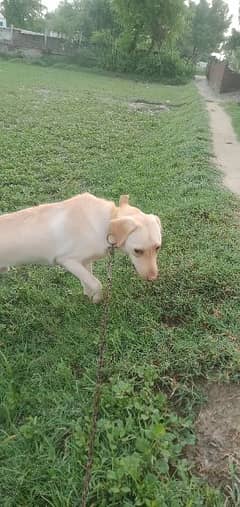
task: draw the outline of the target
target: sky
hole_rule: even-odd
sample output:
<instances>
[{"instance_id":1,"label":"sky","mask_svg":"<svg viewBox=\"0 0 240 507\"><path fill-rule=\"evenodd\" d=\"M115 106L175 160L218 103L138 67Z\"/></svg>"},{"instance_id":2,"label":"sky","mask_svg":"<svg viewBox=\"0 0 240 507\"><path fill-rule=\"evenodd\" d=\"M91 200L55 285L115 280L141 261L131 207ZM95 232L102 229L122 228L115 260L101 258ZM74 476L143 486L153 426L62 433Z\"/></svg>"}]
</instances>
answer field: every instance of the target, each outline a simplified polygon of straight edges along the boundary
<instances>
[{"instance_id":1,"label":"sky","mask_svg":"<svg viewBox=\"0 0 240 507\"><path fill-rule=\"evenodd\" d=\"M233 17L232 22L232 27L237 28L239 28L238 15L239 0L228 0L229 10Z\"/></svg>"},{"instance_id":2,"label":"sky","mask_svg":"<svg viewBox=\"0 0 240 507\"><path fill-rule=\"evenodd\" d=\"M42 3L47 7L49 11L53 10L58 6L59 2L59 0L44 0Z\"/></svg>"},{"instance_id":3,"label":"sky","mask_svg":"<svg viewBox=\"0 0 240 507\"><path fill-rule=\"evenodd\" d=\"M232 27L237 28L239 28L238 17L238 10L239 0L228 0L227 3L228 3L230 12L233 17L232 22ZM59 0L44 0L43 2L47 7L49 11L54 10L57 6L59 4Z\"/></svg>"}]
</instances>

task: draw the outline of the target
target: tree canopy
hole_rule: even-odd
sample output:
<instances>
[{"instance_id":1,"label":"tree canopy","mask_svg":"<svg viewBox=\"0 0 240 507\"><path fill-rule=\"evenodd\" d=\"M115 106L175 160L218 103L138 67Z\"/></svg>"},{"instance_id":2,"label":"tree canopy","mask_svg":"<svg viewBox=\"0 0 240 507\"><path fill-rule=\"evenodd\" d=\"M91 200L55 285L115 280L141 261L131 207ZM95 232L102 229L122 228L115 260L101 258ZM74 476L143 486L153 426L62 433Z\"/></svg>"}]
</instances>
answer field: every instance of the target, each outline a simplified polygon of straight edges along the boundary
<instances>
[{"instance_id":1,"label":"tree canopy","mask_svg":"<svg viewBox=\"0 0 240 507\"><path fill-rule=\"evenodd\" d=\"M26 28L36 30L38 30L42 28L45 22L44 20L44 16L46 13L46 6L45 8L40 0L2 0L1 4L1 11L6 19L9 26L12 25L19 28Z\"/></svg>"},{"instance_id":2,"label":"tree canopy","mask_svg":"<svg viewBox=\"0 0 240 507\"><path fill-rule=\"evenodd\" d=\"M195 61L202 59L206 60L212 52L217 52L224 41L226 32L230 25L231 19L229 12L227 3L223 0L213 0L211 6L207 0L200 0L198 4L192 1L191 0L186 12L186 29L184 33L183 44L183 51L189 58L189 56Z\"/></svg>"},{"instance_id":3,"label":"tree canopy","mask_svg":"<svg viewBox=\"0 0 240 507\"><path fill-rule=\"evenodd\" d=\"M1 9L6 18L8 23L20 28L52 30L65 36L71 45L93 51L91 61L100 61L105 68L132 71L143 69L149 73L154 68L157 73L162 72L164 67L171 74L181 74L184 70L184 65L191 65L202 59L206 60L211 53L218 51L225 40L225 35L231 20L229 14L227 2L223 0L201 0L197 3L192 0L129 0L62 0L55 11L46 14L40 0L0 0Z\"/></svg>"},{"instance_id":4,"label":"tree canopy","mask_svg":"<svg viewBox=\"0 0 240 507\"><path fill-rule=\"evenodd\" d=\"M62 0L55 11L46 15L46 10L43 6L41 0L2 0L1 9L6 18L9 25L32 29L44 21L47 28L63 34L70 40L81 42L90 43L92 38L100 40L98 33L104 38L104 32L123 43L128 52L133 52L139 47L151 51L158 51L164 46L177 46L181 50L182 55L194 60L205 58L212 52L217 50L224 41L226 32L230 24L230 18L226 0L214 0L210 3L206 0L200 0L199 3L189 0L188 4L183 0Z\"/></svg>"}]
</instances>

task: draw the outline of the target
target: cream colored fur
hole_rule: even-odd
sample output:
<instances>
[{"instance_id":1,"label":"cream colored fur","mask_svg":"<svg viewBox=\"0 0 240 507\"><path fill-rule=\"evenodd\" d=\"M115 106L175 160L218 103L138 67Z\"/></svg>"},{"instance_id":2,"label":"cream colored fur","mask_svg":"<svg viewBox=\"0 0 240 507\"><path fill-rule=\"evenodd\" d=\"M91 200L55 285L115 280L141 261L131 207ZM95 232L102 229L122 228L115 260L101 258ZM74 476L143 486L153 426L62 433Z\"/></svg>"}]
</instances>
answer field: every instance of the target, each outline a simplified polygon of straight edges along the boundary
<instances>
[{"instance_id":1,"label":"cream colored fur","mask_svg":"<svg viewBox=\"0 0 240 507\"><path fill-rule=\"evenodd\" d=\"M118 208L113 202L98 198L86 192L64 201L50 204L46 204L0 216L0 272L6 271L9 266L32 263L37 264L57 264L63 267L77 277L82 284L85 294L95 303L100 301L102 297L102 284L92 275L92 262L107 255L109 241L128 254L141 277L148 280L154 280L158 277L157 258L157 251L161 244L161 227L159 218L154 215L148 215L133 207L128 204L128 196L121 196Z\"/></svg>"}]
</instances>

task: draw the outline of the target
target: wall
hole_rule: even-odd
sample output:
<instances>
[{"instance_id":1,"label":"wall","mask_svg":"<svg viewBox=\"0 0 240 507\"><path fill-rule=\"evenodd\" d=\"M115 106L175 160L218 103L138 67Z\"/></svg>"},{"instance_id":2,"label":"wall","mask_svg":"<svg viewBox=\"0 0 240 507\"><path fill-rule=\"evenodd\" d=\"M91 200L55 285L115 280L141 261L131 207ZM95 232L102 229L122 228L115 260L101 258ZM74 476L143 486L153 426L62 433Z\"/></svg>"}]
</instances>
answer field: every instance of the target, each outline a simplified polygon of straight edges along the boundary
<instances>
[{"instance_id":1,"label":"wall","mask_svg":"<svg viewBox=\"0 0 240 507\"><path fill-rule=\"evenodd\" d=\"M221 62L213 59L208 63L207 73L207 77L209 84L216 92L220 93L224 93L236 91L240 90L240 74L231 70L228 66L226 61Z\"/></svg>"},{"instance_id":2,"label":"wall","mask_svg":"<svg viewBox=\"0 0 240 507\"><path fill-rule=\"evenodd\" d=\"M231 69L226 66L225 69L221 86L221 93L228 92L232 92L240 90L240 74L231 70Z\"/></svg>"},{"instance_id":3,"label":"wall","mask_svg":"<svg viewBox=\"0 0 240 507\"><path fill-rule=\"evenodd\" d=\"M10 28L0 28L0 43L3 42L7 41L11 41L12 37L12 32Z\"/></svg>"},{"instance_id":4,"label":"wall","mask_svg":"<svg viewBox=\"0 0 240 507\"><path fill-rule=\"evenodd\" d=\"M19 29L13 28L0 28L0 52L10 52L8 53L17 52L24 53L27 51L28 53L32 51L35 53L37 52L41 54L45 52L56 54L66 54L66 41L62 38L54 36L48 36L45 34L37 33Z\"/></svg>"}]
</instances>

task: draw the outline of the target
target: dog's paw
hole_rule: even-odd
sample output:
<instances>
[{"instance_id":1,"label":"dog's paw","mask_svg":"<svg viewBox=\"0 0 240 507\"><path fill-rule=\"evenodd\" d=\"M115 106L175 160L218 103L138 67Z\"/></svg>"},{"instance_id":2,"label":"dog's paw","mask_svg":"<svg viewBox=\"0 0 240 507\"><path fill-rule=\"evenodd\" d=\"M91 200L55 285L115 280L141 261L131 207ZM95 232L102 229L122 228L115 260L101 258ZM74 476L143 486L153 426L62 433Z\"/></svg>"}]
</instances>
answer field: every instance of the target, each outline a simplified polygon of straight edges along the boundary
<instances>
[{"instance_id":1,"label":"dog's paw","mask_svg":"<svg viewBox=\"0 0 240 507\"><path fill-rule=\"evenodd\" d=\"M84 285L84 289L83 291L84 295L88 297L90 300L92 296L92 291L86 287Z\"/></svg>"},{"instance_id":2,"label":"dog's paw","mask_svg":"<svg viewBox=\"0 0 240 507\"><path fill-rule=\"evenodd\" d=\"M92 296L92 302L95 304L100 303L103 298L103 296L102 289L101 289Z\"/></svg>"},{"instance_id":3,"label":"dog's paw","mask_svg":"<svg viewBox=\"0 0 240 507\"><path fill-rule=\"evenodd\" d=\"M102 299L103 296L102 291L102 285L101 283L97 281L94 287L90 288L86 286L84 286L84 295L88 297L93 303L99 303Z\"/></svg>"}]
</instances>

